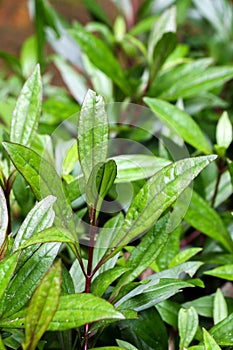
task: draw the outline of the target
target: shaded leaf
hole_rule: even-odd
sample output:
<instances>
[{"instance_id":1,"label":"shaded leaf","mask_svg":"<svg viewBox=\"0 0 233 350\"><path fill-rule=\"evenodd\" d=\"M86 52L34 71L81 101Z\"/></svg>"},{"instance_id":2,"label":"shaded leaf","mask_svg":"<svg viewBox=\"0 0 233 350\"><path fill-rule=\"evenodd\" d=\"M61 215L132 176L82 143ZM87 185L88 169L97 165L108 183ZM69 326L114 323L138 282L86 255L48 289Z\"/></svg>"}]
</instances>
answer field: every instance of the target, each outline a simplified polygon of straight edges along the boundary
<instances>
[{"instance_id":1,"label":"shaded leaf","mask_svg":"<svg viewBox=\"0 0 233 350\"><path fill-rule=\"evenodd\" d=\"M233 252L233 243L231 238L227 230L218 213L214 209L210 207L209 203L204 200L200 195L193 191L191 201L187 211L185 215L185 220L196 229L202 232L208 236L220 242L229 252ZM200 215L202 219L200 221Z\"/></svg>"},{"instance_id":2,"label":"shaded leaf","mask_svg":"<svg viewBox=\"0 0 233 350\"><path fill-rule=\"evenodd\" d=\"M153 98L144 97L144 101L161 121L177 134L185 141L197 149L207 154L211 152L208 142L199 126L188 114L177 107L165 101Z\"/></svg>"},{"instance_id":3,"label":"shaded leaf","mask_svg":"<svg viewBox=\"0 0 233 350\"><path fill-rule=\"evenodd\" d=\"M178 326L178 314L180 307L180 305L170 300L164 300L155 306L164 322L165 322L175 328L179 327Z\"/></svg>"},{"instance_id":4,"label":"shaded leaf","mask_svg":"<svg viewBox=\"0 0 233 350\"><path fill-rule=\"evenodd\" d=\"M36 349L37 344L44 333L47 329L49 324L53 317L58 307L61 289L61 263L59 260L46 274L35 291L30 301L27 311L25 321L25 338L24 342L22 346L24 350L32 350Z\"/></svg>"},{"instance_id":5,"label":"shaded leaf","mask_svg":"<svg viewBox=\"0 0 233 350\"><path fill-rule=\"evenodd\" d=\"M34 134L37 128L39 118L41 110L42 96L42 85L39 65L37 65L34 71L25 84L18 98L12 117L10 137L10 141L21 144L25 146L30 146L33 139Z\"/></svg>"}]
</instances>

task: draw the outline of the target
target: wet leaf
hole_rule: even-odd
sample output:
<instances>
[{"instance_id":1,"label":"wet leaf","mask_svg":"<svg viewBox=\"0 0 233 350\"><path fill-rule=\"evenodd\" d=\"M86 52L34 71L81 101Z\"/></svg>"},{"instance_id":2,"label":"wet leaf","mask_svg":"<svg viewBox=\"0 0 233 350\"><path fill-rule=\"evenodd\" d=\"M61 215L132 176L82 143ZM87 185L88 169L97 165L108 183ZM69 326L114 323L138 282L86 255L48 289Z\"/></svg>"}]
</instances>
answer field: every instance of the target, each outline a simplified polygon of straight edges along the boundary
<instances>
[{"instance_id":1,"label":"wet leaf","mask_svg":"<svg viewBox=\"0 0 233 350\"><path fill-rule=\"evenodd\" d=\"M197 331L199 322L198 319L198 315L194 307L191 307L187 309L182 308L179 310L178 317L178 326L180 338L179 349L182 350L188 347L191 342L193 339Z\"/></svg>"}]
</instances>

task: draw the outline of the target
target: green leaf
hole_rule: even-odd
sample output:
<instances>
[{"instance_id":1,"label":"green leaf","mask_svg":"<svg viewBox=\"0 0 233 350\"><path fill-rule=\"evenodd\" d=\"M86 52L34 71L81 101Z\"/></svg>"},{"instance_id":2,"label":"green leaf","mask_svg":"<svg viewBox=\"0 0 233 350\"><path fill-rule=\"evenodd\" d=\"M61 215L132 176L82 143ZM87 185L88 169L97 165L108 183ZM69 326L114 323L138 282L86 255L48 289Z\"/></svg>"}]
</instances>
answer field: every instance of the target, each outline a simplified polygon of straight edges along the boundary
<instances>
[{"instance_id":1,"label":"green leaf","mask_svg":"<svg viewBox=\"0 0 233 350\"><path fill-rule=\"evenodd\" d=\"M35 36L31 36L25 40L22 46L20 58L20 61L22 69L23 76L26 78L30 76L33 71L38 61L37 60L37 45L36 38Z\"/></svg>"},{"instance_id":2,"label":"green leaf","mask_svg":"<svg viewBox=\"0 0 233 350\"><path fill-rule=\"evenodd\" d=\"M105 347L92 348L89 350L125 350L125 348L113 346L109 346Z\"/></svg>"},{"instance_id":3,"label":"green leaf","mask_svg":"<svg viewBox=\"0 0 233 350\"><path fill-rule=\"evenodd\" d=\"M50 324L48 329L53 331L58 330L60 331L79 327L85 324L107 319L117 320L124 319L124 316L120 312L116 311L112 305L103 299L97 297L90 294L75 294L73 295L61 296L58 308L55 314L53 319Z\"/></svg>"},{"instance_id":4,"label":"green leaf","mask_svg":"<svg viewBox=\"0 0 233 350\"><path fill-rule=\"evenodd\" d=\"M33 236L39 232L52 225L54 220L54 213L52 207L56 201L55 197L50 195L45 198L36 204L33 208L29 213L21 225L18 231L14 240L13 247L13 251L17 250L26 241Z\"/></svg>"},{"instance_id":5,"label":"green leaf","mask_svg":"<svg viewBox=\"0 0 233 350\"><path fill-rule=\"evenodd\" d=\"M44 275L48 270L53 262L60 248L60 244L56 243L47 243L38 248L29 259L25 261L23 265L17 273L13 277L10 283L5 291L4 295L0 303L0 313L4 319L5 319L11 315L13 315L21 309L30 299L38 284L41 280Z\"/></svg>"},{"instance_id":6,"label":"green leaf","mask_svg":"<svg viewBox=\"0 0 233 350\"><path fill-rule=\"evenodd\" d=\"M206 275L214 276L220 278L225 279L229 281L233 281L233 264L226 264L228 265L224 265L205 272Z\"/></svg>"},{"instance_id":7,"label":"green leaf","mask_svg":"<svg viewBox=\"0 0 233 350\"><path fill-rule=\"evenodd\" d=\"M1 334L0 337L0 350L7 350L2 339Z\"/></svg>"},{"instance_id":8,"label":"green leaf","mask_svg":"<svg viewBox=\"0 0 233 350\"><path fill-rule=\"evenodd\" d=\"M199 322L198 321L198 315L195 309L196 308L191 307L188 309L181 308L179 311L178 316L178 326L180 338L179 349L182 350L188 347L191 342L193 339L197 331Z\"/></svg>"},{"instance_id":9,"label":"green leaf","mask_svg":"<svg viewBox=\"0 0 233 350\"><path fill-rule=\"evenodd\" d=\"M217 343L218 344L222 346L232 346L233 344L233 330L232 326L233 318L233 313L231 313L228 317L223 320L211 328L209 332L213 337Z\"/></svg>"},{"instance_id":10,"label":"green leaf","mask_svg":"<svg viewBox=\"0 0 233 350\"><path fill-rule=\"evenodd\" d=\"M111 25L107 16L105 12L104 7L101 7L96 1L92 0L82 0L82 1L85 5L90 13L101 22L104 22L106 25L111 26Z\"/></svg>"},{"instance_id":11,"label":"green leaf","mask_svg":"<svg viewBox=\"0 0 233 350\"><path fill-rule=\"evenodd\" d=\"M148 230L161 215L179 196L189 185L192 180L212 161L217 157L213 155L208 156L183 159L165 167L148 180L135 197L126 215L124 223L119 231L113 239L112 244L114 247L127 244L132 239L146 230Z\"/></svg>"},{"instance_id":12,"label":"green leaf","mask_svg":"<svg viewBox=\"0 0 233 350\"><path fill-rule=\"evenodd\" d=\"M131 93L131 88L124 72L118 61L110 50L108 46L100 39L93 35L89 33L79 24L75 23L74 29L71 29L69 32L79 44L83 52L87 55L89 59L96 67L102 71L116 83L121 89L124 93L129 94Z\"/></svg>"},{"instance_id":13,"label":"green leaf","mask_svg":"<svg viewBox=\"0 0 233 350\"><path fill-rule=\"evenodd\" d=\"M19 248L21 250L33 245L40 243L56 242L67 243L71 243L71 244L75 243L75 240L72 234L68 231L64 229L59 229L55 227L50 227L52 228L49 228L34 234L30 239L28 239L21 244Z\"/></svg>"},{"instance_id":14,"label":"green leaf","mask_svg":"<svg viewBox=\"0 0 233 350\"><path fill-rule=\"evenodd\" d=\"M177 328L178 324L177 323L178 318L178 314L180 307L180 305L170 300L164 300L155 306L164 322L165 322L175 328Z\"/></svg>"},{"instance_id":15,"label":"green leaf","mask_svg":"<svg viewBox=\"0 0 233 350\"><path fill-rule=\"evenodd\" d=\"M192 301L183 303L182 306L185 308L190 308L191 306L194 307L199 315L202 316L210 318L214 317L213 316L213 297L212 295L208 296L210 295L202 297L201 297Z\"/></svg>"},{"instance_id":16,"label":"green leaf","mask_svg":"<svg viewBox=\"0 0 233 350\"><path fill-rule=\"evenodd\" d=\"M221 350L221 349L218 345L217 343L213 337L208 331L203 328L203 335L205 350Z\"/></svg>"},{"instance_id":17,"label":"green leaf","mask_svg":"<svg viewBox=\"0 0 233 350\"><path fill-rule=\"evenodd\" d=\"M228 162L228 167L231 179L231 183L233 187L233 162L228 161L230 162Z\"/></svg>"},{"instance_id":18,"label":"green leaf","mask_svg":"<svg viewBox=\"0 0 233 350\"><path fill-rule=\"evenodd\" d=\"M8 213L6 200L2 187L0 187L0 249L5 240L7 228L8 226Z\"/></svg>"},{"instance_id":19,"label":"green leaf","mask_svg":"<svg viewBox=\"0 0 233 350\"><path fill-rule=\"evenodd\" d=\"M157 256L158 256L166 242L168 238L169 234L167 230L168 215L160 219L153 227L143 238L139 244L134 249L130 255L126 265L129 271L125 273L119 281L115 289L116 291L120 288L125 284L131 282L136 278L148 267L149 267L152 261L156 261Z\"/></svg>"},{"instance_id":20,"label":"green leaf","mask_svg":"<svg viewBox=\"0 0 233 350\"><path fill-rule=\"evenodd\" d=\"M76 139L71 146L67 151L64 158L62 168L63 169L62 173L66 175L69 175L74 168L78 160L78 155L77 144Z\"/></svg>"},{"instance_id":21,"label":"green leaf","mask_svg":"<svg viewBox=\"0 0 233 350\"><path fill-rule=\"evenodd\" d=\"M54 195L57 199L53 207L56 215L55 220L55 225L59 227L63 227L69 230L74 234L75 230L71 206L66 197L63 190L62 182L53 166L32 150L21 145L5 142L3 145L15 166L25 179L32 189L37 199L40 200L48 195Z\"/></svg>"},{"instance_id":22,"label":"green leaf","mask_svg":"<svg viewBox=\"0 0 233 350\"><path fill-rule=\"evenodd\" d=\"M224 147L222 148L227 149L230 145L233 139L232 130L232 125L227 113L225 110L221 116L218 122L216 132L216 137L217 145L220 147Z\"/></svg>"},{"instance_id":23,"label":"green leaf","mask_svg":"<svg viewBox=\"0 0 233 350\"><path fill-rule=\"evenodd\" d=\"M185 112L181 110L177 107L165 101L154 98L145 97L144 100L145 102L160 120L183 139L183 140L204 153L208 155L211 151L208 143L202 131L197 123Z\"/></svg>"},{"instance_id":24,"label":"green leaf","mask_svg":"<svg viewBox=\"0 0 233 350\"><path fill-rule=\"evenodd\" d=\"M86 184L93 169L94 169L95 165L101 162L105 162L107 157L108 147L108 120L106 112L104 106L104 102L102 96L96 96L95 92L91 90L88 90L80 112L78 124L78 149L79 159L85 179Z\"/></svg>"},{"instance_id":25,"label":"green leaf","mask_svg":"<svg viewBox=\"0 0 233 350\"><path fill-rule=\"evenodd\" d=\"M16 104L12 117L10 137L10 141L21 144L25 146L30 146L33 139L34 134L37 130L38 122L41 110L42 96L42 85L39 65L37 65L34 71L24 85Z\"/></svg>"},{"instance_id":26,"label":"green leaf","mask_svg":"<svg viewBox=\"0 0 233 350\"><path fill-rule=\"evenodd\" d=\"M148 286L148 288L144 289L142 293L138 294L138 292L134 294L134 290L130 293L132 297L127 296L127 301L126 299L123 303L120 299L116 304L119 310L128 309L132 309L138 312L149 308L161 302L162 301L167 299L181 291L183 288L192 287L194 286L189 283L175 279L169 278L165 278L160 280L156 284L152 286ZM135 288L138 289L139 287Z\"/></svg>"},{"instance_id":27,"label":"green leaf","mask_svg":"<svg viewBox=\"0 0 233 350\"><path fill-rule=\"evenodd\" d=\"M47 329L57 309L59 303L61 288L61 263L59 260L46 274L35 291L30 301L27 311L25 321L25 338L24 342L22 346L24 350L35 350L38 343L44 333Z\"/></svg>"},{"instance_id":28,"label":"green leaf","mask_svg":"<svg viewBox=\"0 0 233 350\"><path fill-rule=\"evenodd\" d=\"M16 253L6 258L0 262L0 299L1 299L9 283L15 269L17 263L18 257L18 253Z\"/></svg>"},{"instance_id":29,"label":"green leaf","mask_svg":"<svg viewBox=\"0 0 233 350\"><path fill-rule=\"evenodd\" d=\"M169 267L172 267L180 264L185 262L197 254L201 251L202 251L202 248L189 248L182 251L177 255L173 258L169 265Z\"/></svg>"},{"instance_id":30,"label":"green leaf","mask_svg":"<svg viewBox=\"0 0 233 350\"><path fill-rule=\"evenodd\" d=\"M107 195L113 184L117 174L117 170L116 163L112 160L110 160L105 163L98 163L93 169L90 175L86 188L86 196L87 202L89 206L95 208L96 212L96 218L97 218L103 201L106 195Z\"/></svg>"},{"instance_id":31,"label":"green leaf","mask_svg":"<svg viewBox=\"0 0 233 350\"><path fill-rule=\"evenodd\" d=\"M96 277L93 281L91 288L92 294L100 297L105 293L107 289L111 284L113 282L118 278L124 273L129 270L128 269L127 267L116 267L111 269L110 269L103 272Z\"/></svg>"},{"instance_id":32,"label":"green leaf","mask_svg":"<svg viewBox=\"0 0 233 350\"><path fill-rule=\"evenodd\" d=\"M227 305L226 301L220 289L218 288L215 294L214 301L213 310L213 314L214 324L216 324L220 322L228 316L228 312Z\"/></svg>"},{"instance_id":33,"label":"green leaf","mask_svg":"<svg viewBox=\"0 0 233 350\"><path fill-rule=\"evenodd\" d=\"M138 350L136 347L129 343L125 341L121 340L117 340L119 339L116 340L118 345L123 347L122 348L122 349L129 350Z\"/></svg>"},{"instance_id":34,"label":"green leaf","mask_svg":"<svg viewBox=\"0 0 233 350\"><path fill-rule=\"evenodd\" d=\"M138 180L150 177L167 165L171 163L170 161L164 158L161 158L149 155L141 154L133 154L129 155L121 155L110 158L116 162L117 168L117 175L115 183L125 182L129 182Z\"/></svg>"},{"instance_id":35,"label":"green leaf","mask_svg":"<svg viewBox=\"0 0 233 350\"><path fill-rule=\"evenodd\" d=\"M185 215L185 220L196 229L202 232L213 239L214 239L221 243L229 252L233 252L233 243L231 238L227 230L218 213L214 209L210 207L209 203L207 202L199 195L193 190L191 202L188 209ZM200 216L201 214L202 220L199 220Z\"/></svg>"}]
</instances>

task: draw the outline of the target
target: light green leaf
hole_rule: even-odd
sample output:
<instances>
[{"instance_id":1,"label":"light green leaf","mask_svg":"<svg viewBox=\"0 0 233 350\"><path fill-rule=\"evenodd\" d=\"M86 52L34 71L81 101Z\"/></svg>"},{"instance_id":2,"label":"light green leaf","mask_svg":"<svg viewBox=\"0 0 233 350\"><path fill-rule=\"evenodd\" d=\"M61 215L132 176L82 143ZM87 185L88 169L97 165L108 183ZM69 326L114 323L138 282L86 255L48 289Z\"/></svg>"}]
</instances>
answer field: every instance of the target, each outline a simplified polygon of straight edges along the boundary
<instances>
[{"instance_id":1,"label":"light green leaf","mask_svg":"<svg viewBox=\"0 0 233 350\"><path fill-rule=\"evenodd\" d=\"M208 142L200 128L198 124L185 112L181 110L177 107L165 101L154 98L145 97L144 100L145 102L160 120L166 125L173 131L179 135L183 140L204 153L208 155L211 151Z\"/></svg>"},{"instance_id":2,"label":"light green leaf","mask_svg":"<svg viewBox=\"0 0 233 350\"><path fill-rule=\"evenodd\" d=\"M233 252L233 244L232 240L219 215L214 209L210 207L209 203L207 202L199 195L193 190L191 202L188 209L185 215L185 220L196 229L202 232L208 236L220 242L229 252ZM201 214L202 220L199 220Z\"/></svg>"},{"instance_id":3,"label":"light green leaf","mask_svg":"<svg viewBox=\"0 0 233 350\"><path fill-rule=\"evenodd\" d=\"M89 206L95 208L96 212L96 219L97 219L101 206L105 196L107 195L113 184L117 174L116 163L112 160L110 160L105 163L98 163L93 169L90 175L86 188L86 196L87 202Z\"/></svg>"},{"instance_id":4,"label":"light green leaf","mask_svg":"<svg viewBox=\"0 0 233 350\"><path fill-rule=\"evenodd\" d=\"M209 271L206 271L205 274L208 275L213 276L224 279L231 281L233 281L233 264L229 264L221 266L220 266L213 269Z\"/></svg>"},{"instance_id":5,"label":"light green leaf","mask_svg":"<svg viewBox=\"0 0 233 350\"><path fill-rule=\"evenodd\" d=\"M42 96L42 85L40 73L40 68L38 64L34 71L24 85L16 104L13 114L12 118L10 136L10 141L21 144L25 146L30 146L33 139L34 134L37 128L39 118L41 110Z\"/></svg>"},{"instance_id":6,"label":"light green leaf","mask_svg":"<svg viewBox=\"0 0 233 350\"><path fill-rule=\"evenodd\" d=\"M30 77L29 76L33 71L38 61L37 56L37 44L35 36L31 36L25 40L22 46L20 57L20 61L22 69L23 76L26 78Z\"/></svg>"},{"instance_id":7,"label":"light green leaf","mask_svg":"<svg viewBox=\"0 0 233 350\"><path fill-rule=\"evenodd\" d=\"M203 333L204 345L204 349L207 350L221 350L221 349L218 345L214 338L213 337L208 331L203 328Z\"/></svg>"},{"instance_id":8,"label":"light green leaf","mask_svg":"<svg viewBox=\"0 0 233 350\"><path fill-rule=\"evenodd\" d=\"M66 197L63 190L62 182L53 166L32 150L21 145L12 143L6 143L5 141L4 146L12 161L17 169L22 175L30 186L37 199L40 200L48 195L54 195L57 199L53 207L56 215L54 224L59 227L63 227L69 230L73 233L75 232L75 228L73 218L71 206Z\"/></svg>"},{"instance_id":9,"label":"light green leaf","mask_svg":"<svg viewBox=\"0 0 233 350\"><path fill-rule=\"evenodd\" d=\"M114 56L112 52L106 44L100 39L88 32L80 24L76 23L73 30L72 28L69 32L79 44L82 50L88 57L91 62L99 69L114 81L121 89L121 90L127 94L131 94L131 88L124 72L118 61Z\"/></svg>"},{"instance_id":10,"label":"light green leaf","mask_svg":"<svg viewBox=\"0 0 233 350\"><path fill-rule=\"evenodd\" d=\"M214 317L213 316L213 297L212 295L208 295L208 296L201 297L192 301L183 303L182 306L185 308L190 308L191 306L194 307L199 315L202 316L210 318Z\"/></svg>"},{"instance_id":11,"label":"light green leaf","mask_svg":"<svg viewBox=\"0 0 233 350\"><path fill-rule=\"evenodd\" d=\"M52 209L53 204L55 203L56 199L55 197L50 195L45 198L36 204L33 208L29 213L21 225L15 237L13 247L13 251L17 250L26 241L37 233L52 225L54 218L54 212Z\"/></svg>"},{"instance_id":12,"label":"light green leaf","mask_svg":"<svg viewBox=\"0 0 233 350\"><path fill-rule=\"evenodd\" d=\"M191 342L193 339L197 331L199 322L198 319L198 315L195 309L196 308L191 307L188 309L181 308L179 311L178 316L178 326L180 338L179 349L182 350L188 347Z\"/></svg>"},{"instance_id":13,"label":"light green leaf","mask_svg":"<svg viewBox=\"0 0 233 350\"><path fill-rule=\"evenodd\" d=\"M8 226L8 213L6 200L2 187L0 187L0 249L3 244L5 240L7 228Z\"/></svg>"},{"instance_id":14,"label":"light green leaf","mask_svg":"<svg viewBox=\"0 0 233 350\"><path fill-rule=\"evenodd\" d=\"M35 291L31 299L26 313L25 324L25 338L24 342L22 346L24 350L35 350L39 341L44 333L47 329L57 309L59 303L61 288L61 263L59 260L46 274Z\"/></svg>"},{"instance_id":15,"label":"light green leaf","mask_svg":"<svg viewBox=\"0 0 233 350\"><path fill-rule=\"evenodd\" d=\"M87 182L92 171L96 164L101 162L105 162L107 156L108 148L108 120L107 115L105 110L103 98L100 96L96 96L96 94L93 90L88 90L80 112L78 124L78 149L79 159L85 179L85 182Z\"/></svg>"},{"instance_id":16,"label":"light green leaf","mask_svg":"<svg viewBox=\"0 0 233 350\"><path fill-rule=\"evenodd\" d=\"M85 324L106 319L119 320L124 319L124 316L120 312L116 311L112 305L103 299L97 297L90 294L76 294L72 295L62 296L56 313L55 314L53 319L50 324L48 329L53 331L58 330L60 331L79 327Z\"/></svg>"},{"instance_id":17,"label":"light green leaf","mask_svg":"<svg viewBox=\"0 0 233 350\"><path fill-rule=\"evenodd\" d=\"M116 340L118 345L123 347L122 348L122 349L129 350L138 350L138 348L137 348L131 344L125 341L121 340L117 340L119 339Z\"/></svg>"},{"instance_id":18,"label":"light green leaf","mask_svg":"<svg viewBox=\"0 0 233 350\"><path fill-rule=\"evenodd\" d=\"M78 160L78 152L76 139L71 146L67 151L64 158L62 168L63 169L62 173L66 175L70 174L71 172L74 168Z\"/></svg>"},{"instance_id":19,"label":"light green leaf","mask_svg":"<svg viewBox=\"0 0 233 350\"><path fill-rule=\"evenodd\" d=\"M41 280L50 267L54 260L60 248L60 244L56 243L47 243L38 248L29 259L25 261L23 265L17 273L13 277L10 283L6 289L3 297L0 302L0 313L3 319L5 319L22 309L23 305L24 307L30 299L38 284Z\"/></svg>"},{"instance_id":20,"label":"light green leaf","mask_svg":"<svg viewBox=\"0 0 233 350\"><path fill-rule=\"evenodd\" d=\"M49 228L34 234L30 239L28 239L21 244L19 248L21 250L33 245L40 243L56 242L67 243L71 243L71 244L75 243L75 241L74 236L70 233L71 232L61 228L59 229L55 227L51 227Z\"/></svg>"},{"instance_id":21,"label":"light green leaf","mask_svg":"<svg viewBox=\"0 0 233 350\"><path fill-rule=\"evenodd\" d=\"M1 335L0 336L0 350L7 350L3 342Z\"/></svg>"},{"instance_id":22,"label":"light green leaf","mask_svg":"<svg viewBox=\"0 0 233 350\"><path fill-rule=\"evenodd\" d=\"M112 244L114 247L127 244L132 239L146 230L148 230L161 215L179 196L189 185L192 180L212 161L217 157L213 155L208 156L183 159L165 167L148 180L135 197L126 215L124 223L119 231L113 239Z\"/></svg>"},{"instance_id":23,"label":"light green leaf","mask_svg":"<svg viewBox=\"0 0 233 350\"><path fill-rule=\"evenodd\" d=\"M92 284L91 289L92 294L100 297L105 293L107 289L111 284L113 282L118 278L124 273L129 270L128 269L127 267L116 267L105 271L97 276L98 277L94 279Z\"/></svg>"},{"instance_id":24,"label":"light green leaf","mask_svg":"<svg viewBox=\"0 0 233 350\"><path fill-rule=\"evenodd\" d=\"M227 149L231 143L233 139L232 130L232 125L227 113L225 110L221 116L218 122L216 132L216 137L217 145L220 147L224 147L222 148Z\"/></svg>"},{"instance_id":25,"label":"light green leaf","mask_svg":"<svg viewBox=\"0 0 233 350\"><path fill-rule=\"evenodd\" d=\"M6 258L0 262L0 299L1 299L9 283L16 266L18 258L18 253L16 253Z\"/></svg>"},{"instance_id":26,"label":"light green leaf","mask_svg":"<svg viewBox=\"0 0 233 350\"><path fill-rule=\"evenodd\" d=\"M202 251L202 248L190 248L182 251L177 255L173 258L169 265L169 267L172 267L180 264L185 262L197 254L201 251Z\"/></svg>"},{"instance_id":27,"label":"light green leaf","mask_svg":"<svg viewBox=\"0 0 233 350\"><path fill-rule=\"evenodd\" d=\"M228 312L227 305L226 301L220 289L218 288L215 294L214 301L213 310L213 314L214 324L216 324L220 322L228 316Z\"/></svg>"},{"instance_id":28,"label":"light green leaf","mask_svg":"<svg viewBox=\"0 0 233 350\"><path fill-rule=\"evenodd\" d=\"M55 56L53 60L63 79L69 90L78 103L81 104L86 94L88 89L88 85L86 80L83 75L82 75L76 70L69 65L65 60L60 57L62 56Z\"/></svg>"},{"instance_id":29,"label":"light green leaf","mask_svg":"<svg viewBox=\"0 0 233 350\"><path fill-rule=\"evenodd\" d=\"M117 175L115 183L125 182L129 182L138 180L150 177L167 165L171 163L170 161L164 158L161 158L150 155L138 154L133 154L129 155L121 155L110 158L116 162L117 168Z\"/></svg>"}]
</instances>

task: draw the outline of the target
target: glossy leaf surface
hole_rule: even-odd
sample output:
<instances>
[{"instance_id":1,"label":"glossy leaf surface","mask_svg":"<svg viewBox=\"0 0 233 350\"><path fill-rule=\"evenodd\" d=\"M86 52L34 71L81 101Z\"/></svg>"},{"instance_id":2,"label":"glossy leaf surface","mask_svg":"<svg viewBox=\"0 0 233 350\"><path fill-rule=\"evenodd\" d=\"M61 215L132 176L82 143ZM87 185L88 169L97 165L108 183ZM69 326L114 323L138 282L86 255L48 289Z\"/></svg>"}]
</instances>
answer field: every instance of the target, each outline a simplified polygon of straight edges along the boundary
<instances>
[{"instance_id":1,"label":"glossy leaf surface","mask_svg":"<svg viewBox=\"0 0 233 350\"><path fill-rule=\"evenodd\" d=\"M188 309L181 308L178 315L178 326L180 338L180 342L179 346L180 350L187 348L193 339L197 330L198 326L198 315L195 309L196 308L191 307Z\"/></svg>"}]
</instances>

